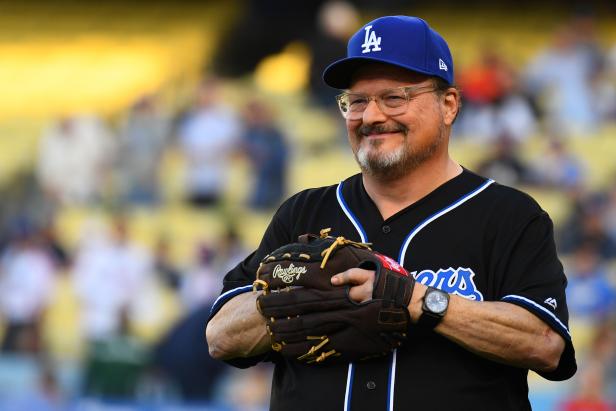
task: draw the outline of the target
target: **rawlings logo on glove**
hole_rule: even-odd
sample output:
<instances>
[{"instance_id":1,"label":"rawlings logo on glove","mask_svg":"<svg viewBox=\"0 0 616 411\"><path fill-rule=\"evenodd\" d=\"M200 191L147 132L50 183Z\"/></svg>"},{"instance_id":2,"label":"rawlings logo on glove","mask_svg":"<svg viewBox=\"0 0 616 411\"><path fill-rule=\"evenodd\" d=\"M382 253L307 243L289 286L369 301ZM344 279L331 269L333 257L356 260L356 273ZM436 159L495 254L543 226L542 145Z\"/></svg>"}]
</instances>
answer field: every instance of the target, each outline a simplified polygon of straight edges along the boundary
<instances>
[{"instance_id":1,"label":"rawlings logo on glove","mask_svg":"<svg viewBox=\"0 0 616 411\"><path fill-rule=\"evenodd\" d=\"M356 361L385 355L401 345L405 338L410 321L407 307L411 297L415 281L402 266L387 256L372 251L369 244L351 241L343 237L331 237L327 228L318 235L306 234L299 237L299 242L286 245L274 251L262 260L253 286L256 291L260 287L264 293L257 298L257 308L266 319L267 328L272 340L272 348L285 356L309 363L318 363L328 361ZM352 268L361 268L375 271L372 300L360 303L350 300L347 286L333 286L330 280L332 276Z\"/></svg>"},{"instance_id":2,"label":"rawlings logo on glove","mask_svg":"<svg viewBox=\"0 0 616 411\"><path fill-rule=\"evenodd\" d=\"M282 265L277 265L274 269L272 275L273 278L279 278L285 283L290 284L294 281L299 279L301 275L307 273L307 268L302 266L296 268L292 263L286 268L282 268Z\"/></svg>"}]
</instances>

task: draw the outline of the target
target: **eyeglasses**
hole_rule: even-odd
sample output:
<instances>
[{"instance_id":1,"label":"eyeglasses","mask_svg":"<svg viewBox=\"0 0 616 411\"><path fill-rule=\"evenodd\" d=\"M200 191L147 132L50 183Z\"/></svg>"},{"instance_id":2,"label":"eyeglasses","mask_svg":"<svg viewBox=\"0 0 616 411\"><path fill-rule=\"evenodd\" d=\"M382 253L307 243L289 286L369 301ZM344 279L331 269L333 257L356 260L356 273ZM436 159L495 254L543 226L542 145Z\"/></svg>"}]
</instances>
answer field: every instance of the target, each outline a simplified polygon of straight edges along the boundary
<instances>
[{"instance_id":1,"label":"eyeglasses","mask_svg":"<svg viewBox=\"0 0 616 411\"><path fill-rule=\"evenodd\" d=\"M392 116L400 115L406 112L408 107L409 101L422 94L436 90L435 85L420 85L418 86L405 86L383 90L377 95L371 96L360 93L343 93L336 96L339 108L343 117L349 120L357 120L361 118L371 100L375 100L379 108L385 115Z\"/></svg>"}]
</instances>

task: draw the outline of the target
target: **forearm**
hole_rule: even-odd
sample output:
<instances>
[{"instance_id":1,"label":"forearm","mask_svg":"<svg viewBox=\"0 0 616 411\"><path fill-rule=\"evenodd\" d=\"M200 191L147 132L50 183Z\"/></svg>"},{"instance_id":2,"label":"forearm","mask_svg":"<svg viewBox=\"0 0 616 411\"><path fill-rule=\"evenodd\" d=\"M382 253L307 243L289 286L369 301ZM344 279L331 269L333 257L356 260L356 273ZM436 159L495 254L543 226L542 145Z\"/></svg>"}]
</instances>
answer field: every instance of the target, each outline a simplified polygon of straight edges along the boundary
<instances>
[{"instance_id":1,"label":"forearm","mask_svg":"<svg viewBox=\"0 0 616 411\"><path fill-rule=\"evenodd\" d=\"M435 328L436 332L480 356L509 365L541 371L549 371L555 369L564 347L564 340L540 319L525 309L506 302L481 302L471 301L455 295L451 295L448 311L441 323ZM421 299L425 291L425 286L418 284L410 305L411 316L415 321L421 314Z\"/></svg>"},{"instance_id":2,"label":"forearm","mask_svg":"<svg viewBox=\"0 0 616 411\"><path fill-rule=\"evenodd\" d=\"M211 356L217 359L226 359L255 356L267 352L270 348L270 338L266 331L265 320L256 308L256 298L260 294L249 292L237 296L226 302L220 310L209 322L206 331L206 336Z\"/></svg>"}]
</instances>

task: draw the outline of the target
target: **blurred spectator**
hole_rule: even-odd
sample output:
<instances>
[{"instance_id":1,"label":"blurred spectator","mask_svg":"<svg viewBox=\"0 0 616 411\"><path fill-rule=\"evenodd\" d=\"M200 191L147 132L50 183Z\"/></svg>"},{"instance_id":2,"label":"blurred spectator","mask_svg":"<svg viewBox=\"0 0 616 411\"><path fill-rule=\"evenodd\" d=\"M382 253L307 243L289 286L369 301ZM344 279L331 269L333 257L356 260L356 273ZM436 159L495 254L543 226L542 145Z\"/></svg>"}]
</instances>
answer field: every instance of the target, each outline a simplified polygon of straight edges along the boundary
<instances>
[{"instance_id":1,"label":"blurred spectator","mask_svg":"<svg viewBox=\"0 0 616 411\"><path fill-rule=\"evenodd\" d=\"M249 75L254 71L260 61L267 56L278 52L288 43L295 40L302 40L313 31L313 24L316 12L322 0L289 2L285 0L252 0L242 4L237 10L239 15L225 31L225 36L222 40L223 47L218 47L217 54L212 60L216 72L226 76L239 77Z\"/></svg>"},{"instance_id":2,"label":"blurred spectator","mask_svg":"<svg viewBox=\"0 0 616 411\"><path fill-rule=\"evenodd\" d=\"M459 123L457 128L461 134L480 141L489 142L496 140L502 135L506 135L511 139L519 143L535 132L536 122L532 109L524 96L522 96L518 82L518 75L493 46L484 46L479 62L461 71L457 79L458 84L461 88L464 101Z\"/></svg>"},{"instance_id":3,"label":"blurred spectator","mask_svg":"<svg viewBox=\"0 0 616 411\"><path fill-rule=\"evenodd\" d=\"M128 236L126 219L118 215L114 220L112 234L108 233L106 227L94 227L86 233L75 258L73 273L76 292L81 304L81 320L84 336L90 341L100 340L118 334L120 325L120 315L129 305L137 303L153 270L151 255L131 241Z\"/></svg>"},{"instance_id":4,"label":"blurred spectator","mask_svg":"<svg viewBox=\"0 0 616 411\"><path fill-rule=\"evenodd\" d=\"M244 112L245 128L243 135L243 147L253 167L254 183L249 202L250 207L257 210L268 210L278 206L286 190L287 168L289 151L284 136L275 124L272 110L263 102L255 100L248 104Z\"/></svg>"},{"instance_id":5,"label":"blurred spectator","mask_svg":"<svg viewBox=\"0 0 616 411\"><path fill-rule=\"evenodd\" d=\"M197 247L196 266L184 274L181 280L180 295L182 301L187 310L191 311L209 302L213 302L219 294L220 290L220 283L222 276L226 273L217 273L214 267L215 251L207 245L202 244Z\"/></svg>"},{"instance_id":6,"label":"blurred spectator","mask_svg":"<svg viewBox=\"0 0 616 411\"><path fill-rule=\"evenodd\" d=\"M604 376L605 392L607 397L613 400L616 406L616 322L616 313L613 311L611 317L600 323L597 327L595 336L590 349L590 355L592 359L599 362L604 365Z\"/></svg>"},{"instance_id":7,"label":"blurred spectator","mask_svg":"<svg viewBox=\"0 0 616 411\"><path fill-rule=\"evenodd\" d=\"M36 376L29 387L23 387L0 396L0 408L3 411L24 411L28 410L45 411L65 411L69 410L68 402L62 392L53 369L47 364L38 362L32 367L36 372ZM23 368L28 366L26 364L22 364ZM20 371L16 369L13 371Z\"/></svg>"},{"instance_id":8,"label":"blurred spectator","mask_svg":"<svg viewBox=\"0 0 616 411\"><path fill-rule=\"evenodd\" d=\"M335 97L339 92L325 85L322 79L322 74L325 67L345 54L348 40L359 26L359 12L353 4L347 1L331 0L323 3L316 16L316 28L308 41L312 54L312 59L310 73L310 90L315 101L319 104L337 109Z\"/></svg>"},{"instance_id":9,"label":"blurred spectator","mask_svg":"<svg viewBox=\"0 0 616 411\"><path fill-rule=\"evenodd\" d=\"M607 53L607 54L603 71L598 79L596 87L598 93L596 104L599 110L603 120L607 122L616 120L616 42Z\"/></svg>"},{"instance_id":10,"label":"blurred spectator","mask_svg":"<svg viewBox=\"0 0 616 411\"><path fill-rule=\"evenodd\" d=\"M606 57L599 43L597 32L596 16L591 4L578 8L571 18L570 23L572 30L576 35L578 47L587 57L587 59L590 63L590 68L592 75L596 75L601 71L605 64Z\"/></svg>"},{"instance_id":11,"label":"blurred spectator","mask_svg":"<svg viewBox=\"0 0 616 411\"><path fill-rule=\"evenodd\" d=\"M595 97L592 83L597 74L599 67L597 63L597 54L599 49L594 39L589 36L589 31L583 32L577 29L575 22L563 27L555 33L553 44L538 55L531 63L527 69L526 75L528 91L533 93L535 99L544 103L542 107L545 111L548 130L557 134L568 135L572 133L587 133L593 131L598 123L598 112L594 103Z\"/></svg>"},{"instance_id":12,"label":"blurred spectator","mask_svg":"<svg viewBox=\"0 0 616 411\"><path fill-rule=\"evenodd\" d=\"M223 362L212 359L209 354L208 346L203 333L203 326L207 321L213 301L210 301L196 308L184 318L179 321L161 340L154 348L153 363L164 375L168 379L178 387L182 398L187 401L196 402L211 401L220 378L227 368Z\"/></svg>"},{"instance_id":13,"label":"blurred spectator","mask_svg":"<svg viewBox=\"0 0 616 411\"><path fill-rule=\"evenodd\" d=\"M135 399L142 376L149 359L148 349L137 339L129 334L129 319L126 311L122 309L118 316L119 325L116 333L94 342L90 346L85 362L84 391L85 395L104 399L119 400Z\"/></svg>"},{"instance_id":14,"label":"blurred spectator","mask_svg":"<svg viewBox=\"0 0 616 411\"><path fill-rule=\"evenodd\" d=\"M83 353L85 342L80 327L80 305L75 290L74 283L70 275L70 267L66 266L58 270L53 294L50 298L50 303L41 320L42 336L45 352L47 356L57 362L59 370L68 372L77 367ZM71 383L72 392L76 390L75 384Z\"/></svg>"},{"instance_id":15,"label":"blurred spectator","mask_svg":"<svg viewBox=\"0 0 616 411\"><path fill-rule=\"evenodd\" d=\"M37 174L41 186L48 196L62 204L85 203L91 203L104 197L114 152L114 142L111 133L99 118L91 116L75 116L63 118L54 123L43 133L40 143Z\"/></svg>"},{"instance_id":16,"label":"blurred spectator","mask_svg":"<svg viewBox=\"0 0 616 411\"><path fill-rule=\"evenodd\" d=\"M240 124L235 112L221 101L219 92L220 84L218 79L210 78L202 83L199 89L194 109L182 123L179 130L179 144L187 164L187 191L188 201L195 206L201 207L219 205L226 185L230 159L238 143L240 128Z\"/></svg>"},{"instance_id":17,"label":"blurred spectator","mask_svg":"<svg viewBox=\"0 0 616 411\"><path fill-rule=\"evenodd\" d=\"M604 371L603 364L597 361L590 361L583 369L578 371L579 375L578 377L579 385L577 393L563 403L558 409L560 411L616 411L616 405L607 399L604 392L604 386L603 373Z\"/></svg>"},{"instance_id":18,"label":"blurred spectator","mask_svg":"<svg viewBox=\"0 0 616 411\"><path fill-rule=\"evenodd\" d=\"M602 262L593 242L586 242L577 247L573 255L571 267L567 269L568 282L567 295L568 306L572 316L581 319L594 323L604 320L610 315L616 314L616 291L609 280L609 274L605 266Z\"/></svg>"},{"instance_id":19,"label":"blurred spectator","mask_svg":"<svg viewBox=\"0 0 616 411\"><path fill-rule=\"evenodd\" d=\"M39 236L41 244L49 253L53 260L56 267L63 269L67 268L71 263L71 259L66 249L58 237L58 233L53 220L47 222L39 231Z\"/></svg>"},{"instance_id":20,"label":"blurred spectator","mask_svg":"<svg viewBox=\"0 0 616 411\"><path fill-rule=\"evenodd\" d=\"M464 91L464 95L465 101L473 105L490 105L495 104L503 99L506 95L512 84L514 75L513 70L497 52L493 46L487 45L483 47L479 62L463 70L459 75L457 81L459 85Z\"/></svg>"},{"instance_id":21,"label":"blurred spectator","mask_svg":"<svg viewBox=\"0 0 616 411\"><path fill-rule=\"evenodd\" d=\"M603 215L603 224L608 235L613 242L616 243L616 178L609 189L606 193L606 203Z\"/></svg>"},{"instance_id":22,"label":"blurred spectator","mask_svg":"<svg viewBox=\"0 0 616 411\"><path fill-rule=\"evenodd\" d=\"M154 96L149 95L143 97L131 108L125 123L120 134L119 154L118 158L120 175L119 181L125 202L140 205L156 205L159 200L159 174L161 161L170 131L170 120L161 113L158 102Z\"/></svg>"},{"instance_id":23,"label":"blurred spectator","mask_svg":"<svg viewBox=\"0 0 616 411\"><path fill-rule=\"evenodd\" d=\"M600 123L616 120L616 60L612 60L616 55L612 56L609 51L605 54L600 44L598 34L597 20L595 14L592 10L592 3L588 3L586 7L579 10L573 18L571 25L578 38L579 47L591 63L591 85L593 89L593 106L597 113Z\"/></svg>"},{"instance_id":24,"label":"blurred spectator","mask_svg":"<svg viewBox=\"0 0 616 411\"><path fill-rule=\"evenodd\" d=\"M243 244L237 230L233 225L229 224L226 228L225 234L222 236L221 240L217 245L217 250L215 262L215 270L219 275L223 275L233 268L247 256L250 252Z\"/></svg>"},{"instance_id":25,"label":"blurred spectator","mask_svg":"<svg viewBox=\"0 0 616 411\"><path fill-rule=\"evenodd\" d=\"M478 165L478 172L483 175L489 177L502 184L513 186L533 182L530 168L520 158L517 152L517 143L507 135L501 135L492 147L492 151L483 162Z\"/></svg>"},{"instance_id":26,"label":"blurred spectator","mask_svg":"<svg viewBox=\"0 0 616 411\"><path fill-rule=\"evenodd\" d=\"M604 223L605 204L601 194L596 194L590 195L588 194L578 199L574 205L572 214L564 224L559 228L558 243L561 252L566 253L572 253L580 246L588 243L592 244L599 254L600 258L607 260L616 257L616 242L608 235L607 228ZM574 193L580 190L573 190Z\"/></svg>"},{"instance_id":27,"label":"blurred spectator","mask_svg":"<svg viewBox=\"0 0 616 411\"><path fill-rule=\"evenodd\" d=\"M154 253L154 269L163 285L172 290L177 290L180 284L181 278L181 273L179 268L171 261L169 240L164 236L160 236L155 246Z\"/></svg>"},{"instance_id":28,"label":"blurred spectator","mask_svg":"<svg viewBox=\"0 0 616 411\"><path fill-rule=\"evenodd\" d=\"M2 345L2 351L37 353L40 348L40 318L43 312L48 305L54 289L56 267L54 258L49 249L42 243L37 231L26 222L22 222L15 228L12 239L4 251L0 261L0 311L6 322L6 328Z\"/></svg>"},{"instance_id":29,"label":"blurred spectator","mask_svg":"<svg viewBox=\"0 0 616 411\"><path fill-rule=\"evenodd\" d=\"M272 369L271 364L267 363L261 363L256 366L244 369L233 368L229 370L218 394L219 402L235 410L250 411L264 411L269 409L269 403L272 377L271 379Z\"/></svg>"},{"instance_id":30,"label":"blurred spectator","mask_svg":"<svg viewBox=\"0 0 616 411\"><path fill-rule=\"evenodd\" d=\"M532 167L536 176L538 184L549 187L559 189L569 189L577 187L583 184L585 173L580 159L566 149L566 142L559 138L552 137L548 142L547 150L543 153L533 162Z\"/></svg>"}]
</instances>

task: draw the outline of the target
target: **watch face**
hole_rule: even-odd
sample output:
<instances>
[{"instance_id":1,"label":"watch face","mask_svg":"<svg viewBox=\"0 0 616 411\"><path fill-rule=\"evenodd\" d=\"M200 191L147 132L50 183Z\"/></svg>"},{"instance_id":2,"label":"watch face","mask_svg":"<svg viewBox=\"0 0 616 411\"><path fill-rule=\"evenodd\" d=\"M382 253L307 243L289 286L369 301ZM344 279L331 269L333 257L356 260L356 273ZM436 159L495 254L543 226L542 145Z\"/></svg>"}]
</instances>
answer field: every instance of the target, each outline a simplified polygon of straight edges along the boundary
<instances>
[{"instance_id":1,"label":"watch face","mask_svg":"<svg viewBox=\"0 0 616 411\"><path fill-rule=\"evenodd\" d=\"M436 290L429 293L425 296L425 303L428 309L436 314L440 314L446 311L449 302L448 295L444 292Z\"/></svg>"}]
</instances>

